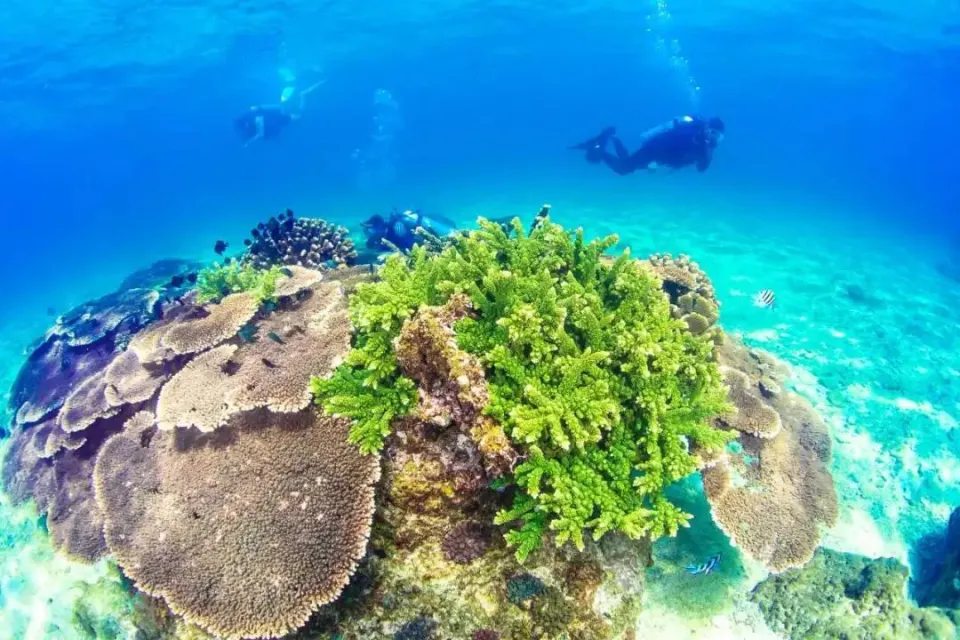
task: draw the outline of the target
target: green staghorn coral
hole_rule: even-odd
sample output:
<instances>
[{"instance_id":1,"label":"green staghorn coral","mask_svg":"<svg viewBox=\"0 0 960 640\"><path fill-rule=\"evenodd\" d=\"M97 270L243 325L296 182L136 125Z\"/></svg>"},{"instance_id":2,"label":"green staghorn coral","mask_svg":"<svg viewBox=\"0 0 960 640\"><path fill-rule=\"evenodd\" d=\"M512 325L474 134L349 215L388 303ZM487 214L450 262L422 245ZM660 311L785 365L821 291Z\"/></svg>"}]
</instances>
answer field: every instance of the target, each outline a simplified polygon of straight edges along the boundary
<instances>
[{"instance_id":1,"label":"green staghorn coral","mask_svg":"<svg viewBox=\"0 0 960 640\"><path fill-rule=\"evenodd\" d=\"M268 269L259 269L248 263L242 264L238 260L231 259L223 264L215 263L210 267L199 272L197 280L197 296L198 302L218 301L229 294L248 291L253 291L261 303L271 300L274 296L277 281L283 274L283 270L278 266L274 266Z\"/></svg>"},{"instance_id":2,"label":"green staghorn coral","mask_svg":"<svg viewBox=\"0 0 960 640\"><path fill-rule=\"evenodd\" d=\"M492 395L486 413L500 423L524 459L511 478L517 489L513 506L497 515L496 523L519 525L506 535L521 561L539 546L549 530L558 546L570 540L582 549L584 531L596 538L616 529L631 537L671 535L690 518L664 496L664 488L696 470L687 442L712 451L721 448L729 437L709 424L708 419L725 410L725 395L709 338L693 336L682 321L673 319L658 280L626 253L611 263L600 258L617 240L615 236L586 243L582 230L572 234L546 219L527 235L517 218L510 229L481 219L479 230L459 236L439 254L431 255L418 246L407 256L392 255L382 269L380 282L360 285L351 300L351 318L358 332L355 348L331 379L313 381L318 402L329 412L355 419L351 439L367 453L380 450L394 418L405 415L415 404L415 385L401 376L392 344L404 324L422 305L442 305L453 293L467 295L475 313L455 324L457 346L481 359Z\"/></svg>"}]
</instances>

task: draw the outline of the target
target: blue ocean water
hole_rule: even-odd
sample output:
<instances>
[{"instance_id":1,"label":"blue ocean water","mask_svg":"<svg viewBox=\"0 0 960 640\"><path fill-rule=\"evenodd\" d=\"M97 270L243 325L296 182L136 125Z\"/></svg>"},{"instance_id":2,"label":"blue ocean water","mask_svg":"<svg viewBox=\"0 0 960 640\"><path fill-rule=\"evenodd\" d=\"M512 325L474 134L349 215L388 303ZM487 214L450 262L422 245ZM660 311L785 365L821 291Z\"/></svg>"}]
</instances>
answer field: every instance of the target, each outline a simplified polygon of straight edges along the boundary
<instances>
[{"instance_id":1,"label":"blue ocean water","mask_svg":"<svg viewBox=\"0 0 960 640\"><path fill-rule=\"evenodd\" d=\"M712 277L723 305L720 324L793 365L797 389L819 408L832 429L841 517L824 544L838 549L907 559L918 539L943 529L952 508L960 504L960 342L956 312L960 299L960 118L960 7L956 2L679 0L567 2L299 2L81 0L57 6L14 0L0 8L0 270L6 274L0 316L0 388L10 388L28 345L52 323L51 315L113 290L129 272L167 256L211 260L216 239L238 247L252 226L284 208L355 227L361 219L397 206L441 213L466 226L478 216L530 215L548 201L557 220L596 235L614 232L639 255L660 251L690 253ZM565 148L614 124L629 146L650 126L685 113L722 116L728 132L709 170L617 176ZM100 578L55 558L31 518L2 502L0 511L0 622L60 615L40 601L67 599L74 583ZM275 139L243 147L232 121L252 104L276 103L292 74L298 86L324 80L307 99L302 120ZM756 309L750 297L764 287L777 291L777 309ZM16 627L29 637L45 637L38 624ZM651 630L667 622L646 619Z\"/></svg>"}]
</instances>

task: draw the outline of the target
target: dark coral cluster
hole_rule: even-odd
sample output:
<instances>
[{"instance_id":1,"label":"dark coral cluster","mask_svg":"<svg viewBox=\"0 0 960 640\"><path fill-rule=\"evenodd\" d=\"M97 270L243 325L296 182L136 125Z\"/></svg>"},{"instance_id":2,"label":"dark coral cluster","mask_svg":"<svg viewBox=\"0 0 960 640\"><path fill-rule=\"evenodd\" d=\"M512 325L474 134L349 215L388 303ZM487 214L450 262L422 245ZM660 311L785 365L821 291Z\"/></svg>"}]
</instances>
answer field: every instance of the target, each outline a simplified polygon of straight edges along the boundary
<instances>
[{"instance_id":1,"label":"dark coral cluster","mask_svg":"<svg viewBox=\"0 0 960 640\"><path fill-rule=\"evenodd\" d=\"M297 218L290 209L259 224L251 232L251 237L245 240L246 251L243 260L259 268L268 268L275 265L295 265L312 269L322 269L354 265L358 256L352 240L348 236L348 230L321 219L311 218Z\"/></svg>"},{"instance_id":2,"label":"dark coral cluster","mask_svg":"<svg viewBox=\"0 0 960 640\"><path fill-rule=\"evenodd\" d=\"M309 377L330 372L348 349L351 331L343 286L322 280L318 273L293 266L276 288L276 300L263 306L248 293L230 294L217 304L199 305L191 294L161 310L157 291L132 290L85 306L57 324L24 366L13 398L18 417L3 468L4 484L17 502L32 498L47 514L47 524L56 547L90 561L109 553L142 591L158 597L183 618L223 637L275 637L300 627L317 608L337 598L365 552L374 510L374 486L381 470L376 460L358 453L348 442L349 421L320 415L309 404Z\"/></svg>"}]
</instances>

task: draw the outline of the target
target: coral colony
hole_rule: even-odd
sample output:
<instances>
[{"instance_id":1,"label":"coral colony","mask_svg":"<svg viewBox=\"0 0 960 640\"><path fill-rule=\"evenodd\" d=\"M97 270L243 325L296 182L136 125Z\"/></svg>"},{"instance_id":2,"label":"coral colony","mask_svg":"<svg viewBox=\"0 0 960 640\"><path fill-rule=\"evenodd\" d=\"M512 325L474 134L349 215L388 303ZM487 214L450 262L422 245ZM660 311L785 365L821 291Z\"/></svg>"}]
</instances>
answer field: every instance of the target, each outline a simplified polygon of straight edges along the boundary
<instances>
[{"instance_id":1,"label":"coral colony","mask_svg":"<svg viewBox=\"0 0 960 640\"><path fill-rule=\"evenodd\" d=\"M779 593L799 589L803 606L822 609L831 629L846 633L842 612L855 610L872 637L920 638L953 631L952 614L903 602L903 567L818 551L821 529L837 519L828 430L809 404L786 388L788 371L769 354L748 349L718 326L720 304L706 274L687 256L610 254L617 237L590 241L551 222L545 207L532 226L481 220L477 227L361 267L344 228L284 213L254 228L244 255L204 269L184 287L169 291L169 264L61 317L30 354L14 386L12 440L3 467L4 486L16 502L35 501L58 551L90 563L106 556L131 580L138 627L169 638L274 638L306 628L314 638L446 639L625 638L636 624L653 542L699 523L668 496L671 485L698 473L715 521L740 552L772 571L751 596L771 625L792 639L809 631ZM935 578L935 602L956 602L947 578ZM720 565L690 581L721 580ZM889 597L900 604L882 611L870 603ZM76 617L89 629L96 627L87 608Z\"/></svg>"}]
</instances>

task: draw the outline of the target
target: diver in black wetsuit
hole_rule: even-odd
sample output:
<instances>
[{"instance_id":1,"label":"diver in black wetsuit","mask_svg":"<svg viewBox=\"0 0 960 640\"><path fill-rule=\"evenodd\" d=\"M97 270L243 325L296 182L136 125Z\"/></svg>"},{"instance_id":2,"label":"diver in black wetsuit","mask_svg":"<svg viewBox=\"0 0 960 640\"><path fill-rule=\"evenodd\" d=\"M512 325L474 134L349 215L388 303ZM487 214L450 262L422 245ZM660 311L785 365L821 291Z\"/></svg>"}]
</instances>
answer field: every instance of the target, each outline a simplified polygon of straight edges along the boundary
<instances>
[{"instance_id":1,"label":"diver in black wetsuit","mask_svg":"<svg viewBox=\"0 0 960 640\"><path fill-rule=\"evenodd\" d=\"M617 129L609 127L593 138L569 148L585 151L588 162L602 162L619 175L626 175L641 169L654 170L661 166L677 169L695 164L699 172L705 171L710 165L713 153L723 138L725 128L723 122L718 118L705 119L685 116L663 124L644 133L639 148L631 154L615 134ZM615 154L609 153L606 149L608 140L613 142Z\"/></svg>"},{"instance_id":2,"label":"diver in black wetsuit","mask_svg":"<svg viewBox=\"0 0 960 640\"><path fill-rule=\"evenodd\" d=\"M237 132L244 140L244 147L260 139L276 138L289 125L301 117L307 95L323 84L321 81L296 94L291 87L286 88L281 96L281 104L275 105L255 105L235 120L234 125ZM296 108L289 108L290 95L297 95L298 100Z\"/></svg>"}]
</instances>

